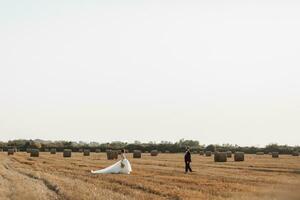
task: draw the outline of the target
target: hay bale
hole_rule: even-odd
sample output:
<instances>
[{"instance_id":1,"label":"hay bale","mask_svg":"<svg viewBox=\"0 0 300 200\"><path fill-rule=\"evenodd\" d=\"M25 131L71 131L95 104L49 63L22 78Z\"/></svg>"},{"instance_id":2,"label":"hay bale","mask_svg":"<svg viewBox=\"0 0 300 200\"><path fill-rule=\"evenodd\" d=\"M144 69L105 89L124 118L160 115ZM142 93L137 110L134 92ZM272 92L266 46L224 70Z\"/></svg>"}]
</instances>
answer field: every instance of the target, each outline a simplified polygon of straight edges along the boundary
<instances>
[{"instance_id":1,"label":"hay bale","mask_svg":"<svg viewBox=\"0 0 300 200\"><path fill-rule=\"evenodd\" d=\"M118 151L114 150L108 150L107 153L107 159L109 160L118 159Z\"/></svg>"},{"instance_id":2,"label":"hay bale","mask_svg":"<svg viewBox=\"0 0 300 200\"><path fill-rule=\"evenodd\" d=\"M210 151L206 151L205 154L206 157L210 157L212 154L212 152Z\"/></svg>"},{"instance_id":3,"label":"hay bale","mask_svg":"<svg viewBox=\"0 0 300 200\"><path fill-rule=\"evenodd\" d=\"M30 156L31 157L39 157L39 150L37 149L31 149Z\"/></svg>"},{"instance_id":4,"label":"hay bale","mask_svg":"<svg viewBox=\"0 0 300 200\"><path fill-rule=\"evenodd\" d=\"M133 153L133 158L141 158L142 152L139 150L134 150Z\"/></svg>"},{"instance_id":5,"label":"hay bale","mask_svg":"<svg viewBox=\"0 0 300 200\"><path fill-rule=\"evenodd\" d=\"M72 150L70 149L64 149L63 153L63 157L71 157L72 153Z\"/></svg>"},{"instance_id":6,"label":"hay bale","mask_svg":"<svg viewBox=\"0 0 300 200\"><path fill-rule=\"evenodd\" d=\"M204 155L204 151L200 151L199 154L200 155Z\"/></svg>"},{"instance_id":7,"label":"hay bale","mask_svg":"<svg viewBox=\"0 0 300 200\"><path fill-rule=\"evenodd\" d=\"M31 148L27 148L26 151L27 153L31 153Z\"/></svg>"},{"instance_id":8,"label":"hay bale","mask_svg":"<svg viewBox=\"0 0 300 200\"><path fill-rule=\"evenodd\" d=\"M51 148L50 153L51 154L56 154L56 149L55 148Z\"/></svg>"},{"instance_id":9,"label":"hay bale","mask_svg":"<svg viewBox=\"0 0 300 200\"><path fill-rule=\"evenodd\" d=\"M244 152L235 152L234 155L234 161L244 161Z\"/></svg>"},{"instance_id":10,"label":"hay bale","mask_svg":"<svg viewBox=\"0 0 300 200\"><path fill-rule=\"evenodd\" d=\"M145 153L149 153L149 151L145 151Z\"/></svg>"},{"instance_id":11,"label":"hay bale","mask_svg":"<svg viewBox=\"0 0 300 200\"><path fill-rule=\"evenodd\" d=\"M295 151L292 153L292 156L299 156L299 152Z\"/></svg>"},{"instance_id":12,"label":"hay bale","mask_svg":"<svg viewBox=\"0 0 300 200\"><path fill-rule=\"evenodd\" d=\"M88 149L84 149L83 154L85 156L90 156L90 150Z\"/></svg>"},{"instance_id":13,"label":"hay bale","mask_svg":"<svg viewBox=\"0 0 300 200\"><path fill-rule=\"evenodd\" d=\"M152 150L151 152L151 156L156 156L160 153L156 150Z\"/></svg>"},{"instance_id":14,"label":"hay bale","mask_svg":"<svg viewBox=\"0 0 300 200\"><path fill-rule=\"evenodd\" d=\"M232 152L231 151L227 151L226 154L227 154L227 158L231 158L232 156Z\"/></svg>"},{"instance_id":15,"label":"hay bale","mask_svg":"<svg viewBox=\"0 0 300 200\"><path fill-rule=\"evenodd\" d=\"M227 152L216 152L214 155L214 161L217 162L227 162Z\"/></svg>"},{"instance_id":16,"label":"hay bale","mask_svg":"<svg viewBox=\"0 0 300 200\"><path fill-rule=\"evenodd\" d=\"M264 155L264 152L256 152L256 155Z\"/></svg>"},{"instance_id":17,"label":"hay bale","mask_svg":"<svg viewBox=\"0 0 300 200\"><path fill-rule=\"evenodd\" d=\"M166 150L165 153L170 153L170 151Z\"/></svg>"},{"instance_id":18,"label":"hay bale","mask_svg":"<svg viewBox=\"0 0 300 200\"><path fill-rule=\"evenodd\" d=\"M272 158L279 158L279 152L272 152Z\"/></svg>"},{"instance_id":19,"label":"hay bale","mask_svg":"<svg viewBox=\"0 0 300 200\"><path fill-rule=\"evenodd\" d=\"M267 153L270 155L272 155L272 152Z\"/></svg>"},{"instance_id":20,"label":"hay bale","mask_svg":"<svg viewBox=\"0 0 300 200\"><path fill-rule=\"evenodd\" d=\"M8 149L7 151L8 155L14 155L14 149Z\"/></svg>"},{"instance_id":21,"label":"hay bale","mask_svg":"<svg viewBox=\"0 0 300 200\"><path fill-rule=\"evenodd\" d=\"M101 149L96 149L95 151L96 153L100 153L101 151Z\"/></svg>"}]
</instances>

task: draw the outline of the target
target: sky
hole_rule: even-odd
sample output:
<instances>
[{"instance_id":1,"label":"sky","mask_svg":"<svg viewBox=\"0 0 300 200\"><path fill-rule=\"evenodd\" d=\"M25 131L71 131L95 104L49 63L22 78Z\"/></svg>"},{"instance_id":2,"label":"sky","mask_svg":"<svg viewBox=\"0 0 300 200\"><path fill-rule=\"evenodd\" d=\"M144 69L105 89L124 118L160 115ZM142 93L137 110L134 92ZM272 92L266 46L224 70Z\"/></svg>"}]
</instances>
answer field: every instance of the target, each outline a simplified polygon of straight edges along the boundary
<instances>
[{"instance_id":1,"label":"sky","mask_svg":"<svg viewBox=\"0 0 300 200\"><path fill-rule=\"evenodd\" d=\"M78 1L55 0L43 1L8 1L0 0L0 140L5 141L16 138L105 142L114 141L122 141L131 142L137 140L144 142L153 141L177 141L182 138L197 140L202 144L221 144L225 143L260 146L272 143L300 145L300 1L254 0L244 1L238 0L206 0L200 1L178 0Z\"/></svg>"}]
</instances>

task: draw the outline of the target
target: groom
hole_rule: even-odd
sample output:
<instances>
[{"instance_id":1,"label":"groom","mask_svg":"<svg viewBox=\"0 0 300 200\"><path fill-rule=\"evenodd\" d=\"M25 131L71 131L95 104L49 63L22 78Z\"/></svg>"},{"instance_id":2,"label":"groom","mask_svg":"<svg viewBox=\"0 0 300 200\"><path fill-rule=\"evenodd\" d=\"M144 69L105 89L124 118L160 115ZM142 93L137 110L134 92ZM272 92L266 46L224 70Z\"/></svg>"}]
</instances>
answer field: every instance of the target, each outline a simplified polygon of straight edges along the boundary
<instances>
[{"instance_id":1,"label":"groom","mask_svg":"<svg viewBox=\"0 0 300 200\"><path fill-rule=\"evenodd\" d=\"M189 172L188 171L192 172L192 170L190 166L191 161L192 163L191 159L191 155L189 147L186 147L186 150L184 158L185 162L185 173Z\"/></svg>"}]
</instances>

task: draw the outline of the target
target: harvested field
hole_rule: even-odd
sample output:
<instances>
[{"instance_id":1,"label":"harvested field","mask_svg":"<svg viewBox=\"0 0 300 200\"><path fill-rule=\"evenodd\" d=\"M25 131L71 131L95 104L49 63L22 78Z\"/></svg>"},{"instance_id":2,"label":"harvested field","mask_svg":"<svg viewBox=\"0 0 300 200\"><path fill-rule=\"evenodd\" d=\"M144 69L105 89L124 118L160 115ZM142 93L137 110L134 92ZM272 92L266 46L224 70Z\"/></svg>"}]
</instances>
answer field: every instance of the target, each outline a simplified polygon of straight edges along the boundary
<instances>
[{"instance_id":1,"label":"harvested field","mask_svg":"<svg viewBox=\"0 0 300 200\"><path fill-rule=\"evenodd\" d=\"M195 172L188 174L184 174L183 154L160 154L154 157L144 153L142 159L133 159L131 154L127 155L132 165L133 171L132 175L115 175L111 174L103 175L92 175L89 171L109 166L117 160L107 160L106 153L93 153L89 156L85 156L81 153L72 153L72 157L65 160L60 152L56 154L42 153L36 158L31 157L26 153L18 152L10 156L1 151L0 156L0 200L17 199L27 200L44 199L68 199L72 200L87 199L118 199L122 200L137 199L141 200L152 199L199 199L220 200L231 199L240 200L265 199L300 200L300 158L289 155L282 155L277 159L273 159L268 155L245 155L245 162L234 162L232 157L225 163L215 163L212 157L208 157L196 155L192 156L192 167Z\"/></svg>"}]
</instances>

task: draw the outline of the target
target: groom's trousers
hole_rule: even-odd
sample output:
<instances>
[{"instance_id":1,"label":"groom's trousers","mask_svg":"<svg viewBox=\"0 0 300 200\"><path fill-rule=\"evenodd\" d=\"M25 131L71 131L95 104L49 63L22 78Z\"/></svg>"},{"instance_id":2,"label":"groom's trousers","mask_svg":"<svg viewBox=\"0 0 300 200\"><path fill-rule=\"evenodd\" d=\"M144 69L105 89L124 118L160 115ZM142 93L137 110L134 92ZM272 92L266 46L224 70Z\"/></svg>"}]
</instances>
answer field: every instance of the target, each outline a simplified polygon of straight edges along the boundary
<instances>
[{"instance_id":1,"label":"groom's trousers","mask_svg":"<svg viewBox=\"0 0 300 200\"><path fill-rule=\"evenodd\" d=\"M190 162L185 161L185 172L189 172L188 171L192 172L192 170L190 166Z\"/></svg>"}]
</instances>

